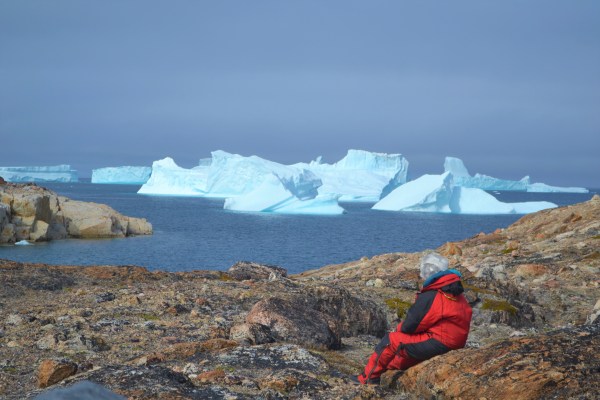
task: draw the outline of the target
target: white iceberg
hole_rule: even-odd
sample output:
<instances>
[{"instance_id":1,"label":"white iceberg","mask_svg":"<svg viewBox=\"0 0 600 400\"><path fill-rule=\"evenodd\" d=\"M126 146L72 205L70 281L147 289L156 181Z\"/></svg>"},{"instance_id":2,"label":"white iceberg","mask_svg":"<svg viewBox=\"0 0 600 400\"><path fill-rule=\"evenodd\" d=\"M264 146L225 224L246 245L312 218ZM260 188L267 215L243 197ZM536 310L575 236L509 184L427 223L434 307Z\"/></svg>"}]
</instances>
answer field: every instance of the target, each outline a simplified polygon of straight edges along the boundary
<instances>
[{"instance_id":1,"label":"white iceberg","mask_svg":"<svg viewBox=\"0 0 600 400\"><path fill-rule=\"evenodd\" d=\"M338 205L336 196L319 195L317 189L323 184L315 174L299 165L287 166L256 157L246 157L215 150L210 161L202 160L199 166L191 169L180 168L170 157L153 163L152 174L148 182L141 187L138 193L150 194L225 198L224 208L229 210L272 213L317 214L340 214L345 211Z\"/></svg>"},{"instance_id":2,"label":"white iceberg","mask_svg":"<svg viewBox=\"0 0 600 400\"><path fill-rule=\"evenodd\" d=\"M377 210L400 211L416 211L439 212L445 213L450 212L449 204L452 191L452 175L448 172L441 175L424 175L413 181L408 182L394 190L388 195L375 204L372 209Z\"/></svg>"},{"instance_id":3,"label":"white iceberg","mask_svg":"<svg viewBox=\"0 0 600 400\"><path fill-rule=\"evenodd\" d=\"M56 166L33 166L11 167L0 167L0 176L9 182L78 182L78 178L77 171L71 169L70 165L58 165Z\"/></svg>"},{"instance_id":4,"label":"white iceberg","mask_svg":"<svg viewBox=\"0 0 600 400\"><path fill-rule=\"evenodd\" d=\"M454 185L469 188L477 188L485 190L521 191L526 191L529 184L529 177L527 176L518 181L500 179L478 173L473 176L470 175L462 160L455 157L446 157L444 164L444 172L450 172L454 177Z\"/></svg>"},{"instance_id":5,"label":"white iceberg","mask_svg":"<svg viewBox=\"0 0 600 400\"><path fill-rule=\"evenodd\" d=\"M467 179L471 177L466 167L461 159L454 157L446 157L444 163L444 172L450 172L453 176L455 180Z\"/></svg>"},{"instance_id":6,"label":"white iceberg","mask_svg":"<svg viewBox=\"0 0 600 400\"><path fill-rule=\"evenodd\" d=\"M309 163L299 163L291 165L284 165L254 156L246 157L221 151L211 152L211 159L201 161L200 165L192 169L185 169L177 166L171 158L154 162L151 177L142 187L138 193L150 194L211 197L220 198L229 198L247 194L255 190L273 173L284 181L298 180L294 184L296 188L304 187L313 197L317 195L337 198L341 201L378 201L385 188L389 191L406 181L408 163L402 155L374 153L358 150L349 150L347 155L336 164L322 164L319 160Z\"/></svg>"},{"instance_id":7,"label":"white iceberg","mask_svg":"<svg viewBox=\"0 0 600 400\"><path fill-rule=\"evenodd\" d=\"M579 187L560 187L552 186L542 183L532 183L527 188L527 192L546 193L589 193L589 190L587 188Z\"/></svg>"},{"instance_id":8,"label":"white iceberg","mask_svg":"<svg viewBox=\"0 0 600 400\"><path fill-rule=\"evenodd\" d=\"M452 193L450 204L451 213L464 214L526 214L536 212L545 209L557 207L554 203L543 201L527 202L505 203L498 200L492 195L481 189L474 188L454 187Z\"/></svg>"},{"instance_id":9,"label":"white iceberg","mask_svg":"<svg viewBox=\"0 0 600 400\"><path fill-rule=\"evenodd\" d=\"M208 166L203 165L190 169L186 169L178 166L171 157L166 158L153 162L151 175L147 182L137 192L141 194L155 195L186 196L201 197L206 195L206 185L208 174Z\"/></svg>"},{"instance_id":10,"label":"white iceberg","mask_svg":"<svg viewBox=\"0 0 600 400\"><path fill-rule=\"evenodd\" d=\"M21 240L17 242L14 244L20 246L26 246L31 245L33 244L26 240Z\"/></svg>"},{"instance_id":11,"label":"white iceberg","mask_svg":"<svg viewBox=\"0 0 600 400\"><path fill-rule=\"evenodd\" d=\"M413 181L407 183L399 187L373 206L374 210L431 212L444 213L467 214L526 214L558 206L549 202L533 202L505 203L498 200L490 194L481 189L455 186L453 182L453 176L449 171L441 175L425 175Z\"/></svg>"},{"instance_id":12,"label":"white iceberg","mask_svg":"<svg viewBox=\"0 0 600 400\"><path fill-rule=\"evenodd\" d=\"M118 167L109 167L94 169L92 171L91 183L106 184L143 184L147 182L150 177L152 171L152 167L138 166L122 166Z\"/></svg>"},{"instance_id":13,"label":"white iceberg","mask_svg":"<svg viewBox=\"0 0 600 400\"><path fill-rule=\"evenodd\" d=\"M291 181L285 181L274 174L268 174L262 181L260 185L250 192L234 197L225 199L224 209L239 211L271 213L300 214L317 214L324 215L341 214L345 211L338 203L336 197L324 195L317 195L314 190L309 190L315 192L313 197L306 197L306 188L302 187L303 180ZM300 187L296 186L295 183L301 183Z\"/></svg>"},{"instance_id":14,"label":"white iceberg","mask_svg":"<svg viewBox=\"0 0 600 400\"><path fill-rule=\"evenodd\" d=\"M265 180L270 181L273 174L295 187L301 197L309 196L313 197L317 195L317 189L322 183L320 179L305 168L306 164L298 164L289 166L266 160L256 156L246 157L221 151L211 152L212 158L207 179L206 197L224 198L237 196L249 193L260 187Z\"/></svg>"},{"instance_id":15,"label":"white iceberg","mask_svg":"<svg viewBox=\"0 0 600 400\"><path fill-rule=\"evenodd\" d=\"M454 177L454 185L469 188L477 188L485 190L541 192L589 193L588 189L577 187L555 187L540 183L530 183L530 177L526 176L518 181L501 179L477 173L473 176L470 175L462 160L454 157L446 157L444 164L444 172L450 172Z\"/></svg>"}]
</instances>

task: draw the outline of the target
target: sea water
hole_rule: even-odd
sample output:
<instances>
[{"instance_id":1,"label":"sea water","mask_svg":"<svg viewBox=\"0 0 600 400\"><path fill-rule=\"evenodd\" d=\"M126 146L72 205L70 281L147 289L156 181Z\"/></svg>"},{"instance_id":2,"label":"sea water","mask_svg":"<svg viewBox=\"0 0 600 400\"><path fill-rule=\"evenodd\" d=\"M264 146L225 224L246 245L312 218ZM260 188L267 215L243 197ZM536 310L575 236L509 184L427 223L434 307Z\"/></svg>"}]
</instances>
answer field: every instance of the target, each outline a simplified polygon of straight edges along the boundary
<instances>
[{"instance_id":1,"label":"sea water","mask_svg":"<svg viewBox=\"0 0 600 400\"><path fill-rule=\"evenodd\" d=\"M412 252L435 248L449 241L460 241L482 232L489 233L498 228L504 228L519 219L522 215L462 215L375 211L370 209L372 204L341 203L348 213L336 216L281 215L257 213L246 213L223 210L223 200L182 197L138 195L139 185L102 185L86 183L46 183L42 185L72 199L107 204L124 215L145 218L153 224L154 235L116 239L85 240L79 239L60 240L28 246L0 246L0 258L29 262L66 265L139 265L153 270L184 271L203 269L225 270L238 261L244 260L280 266L293 273L391 252ZM597 190L586 194L531 193L513 192L490 192L500 200L506 202L547 200L563 206L589 200Z\"/></svg>"}]
</instances>

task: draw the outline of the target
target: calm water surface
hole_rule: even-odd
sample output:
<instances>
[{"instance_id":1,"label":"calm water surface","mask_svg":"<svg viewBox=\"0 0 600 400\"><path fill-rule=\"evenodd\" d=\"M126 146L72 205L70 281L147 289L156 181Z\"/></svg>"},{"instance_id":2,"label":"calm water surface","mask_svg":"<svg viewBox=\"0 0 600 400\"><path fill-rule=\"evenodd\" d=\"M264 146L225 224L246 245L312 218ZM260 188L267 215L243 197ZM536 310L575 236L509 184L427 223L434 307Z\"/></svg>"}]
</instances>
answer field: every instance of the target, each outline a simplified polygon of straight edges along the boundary
<instances>
[{"instance_id":1,"label":"calm water surface","mask_svg":"<svg viewBox=\"0 0 600 400\"><path fill-rule=\"evenodd\" d=\"M437 247L448 241L462 240L481 232L492 232L497 228L506 227L522 216L516 215L483 216L393 212L369 210L372 204L342 204L348 213L338 216L308 216L244 213L222 210L223 200L179 197L160 197L137 195L138 186L126 185L95 185L88 183L51 183L44 186L72 199L105 203L125 215L146 218L152 223L155 232L152 236L96 240L63 240L26 246L0 246L0 258L31 262L74 265L138 265L160 270L181 271L200 269L227 269L237 261L246 260L282 266L292 274L334 263L340 263L390 252L412 252ZM585 194L542 194L507 192L493 193L499 200L507 202L545 200L564 205L589 200L598 190Z\"/></svg>"}]
</instances>

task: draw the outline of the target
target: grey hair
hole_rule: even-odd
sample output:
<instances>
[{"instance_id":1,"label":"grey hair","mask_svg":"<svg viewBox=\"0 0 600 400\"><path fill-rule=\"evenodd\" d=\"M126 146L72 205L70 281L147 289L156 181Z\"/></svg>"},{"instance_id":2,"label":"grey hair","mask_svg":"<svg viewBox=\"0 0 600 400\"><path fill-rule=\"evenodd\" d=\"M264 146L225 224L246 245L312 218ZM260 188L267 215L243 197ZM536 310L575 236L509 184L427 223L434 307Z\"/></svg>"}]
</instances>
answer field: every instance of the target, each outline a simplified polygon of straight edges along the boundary
<instances>
[{"instance_id":1,"label":"grey hair","mask_svg":"<svg viewBox=\"0 0 600 400\"><path fill-rule=\"evenodd\" d=\"M426 279L438 272L448 269L449 264L448 259L435 252L427 254L421 259L420 266L420 276L422 279Z\"/></svg>"}]
</instances>

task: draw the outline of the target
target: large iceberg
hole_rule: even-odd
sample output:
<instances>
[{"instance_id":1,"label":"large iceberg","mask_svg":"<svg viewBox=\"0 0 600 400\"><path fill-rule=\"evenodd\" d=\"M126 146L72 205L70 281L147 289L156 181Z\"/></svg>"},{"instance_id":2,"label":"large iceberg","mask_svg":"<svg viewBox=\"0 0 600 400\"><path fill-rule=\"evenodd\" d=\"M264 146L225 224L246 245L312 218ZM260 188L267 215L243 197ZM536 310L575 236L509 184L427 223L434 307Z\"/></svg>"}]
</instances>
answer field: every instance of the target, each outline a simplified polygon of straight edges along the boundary
<instances>
[{"instance_id":1,"label":"large iceberg","mask_svg":"<svg viewBox=\"0 0 600 400\"><path fill-rule=\"evenodd\" d=\"M221 151L212 151L210 160L202 160L199 166L192 169L185 169L178 166L169 158L154 162L150 179L144 184L138 193L149 194L229 198L247 194L260 187L265 179L271 179L269 175L274 174L283 180L302 179L296 183L297 187L304 185L315 190L315 194L329 198L334 197L342 201L378 201L386 187L390 191L406 181L408 162L402 155L373 153L359 150L349 150L347 155L336 164L323 164L319 159L310 163L299 163L291 165L284 165L255 156L246 157Z\"/></svg>"},{"instance_id":2,"label":"large iceberg","mask_svg":"<svg viewBox=\"0 0 600 400\"><path fill-rule=\"evenodd\" d=\"M12 167L0 167L0 176L9 182L78 182L78 178L77 171L71 169L70 165L58 165L56 166L34 166Z\"/></svg>"},{"instance_id":3,"label":"large iceberg","mask_svg":"<svg viewBox=\"0 0 600 400\"><path fill-rule=\"evenodd\" d=\"M108 184L143 184L147 182L150 177L152 171L152 167L140 166L123 166L119 167L109 167L94 169L92 171L91 183Z\"/></svg>"},{"instance_id":4,"label":"large iceberg","mask_svg":"<svg viewBox=\"0 0 600 400\"><path fill-rule=\"evenodd\" d=\"M322 183L315 174L299 165L287 166L266 160L255 156L245 157L216 150L212 155L211 162L201 161L200 165L191 169L185 169L178 166L170 157L154 162L150 179L137 193L146 194L173 195L225 198L224 208L228 210L273 213L314 214L340 214L345 211L338 204L336 196L319 195L318 190Z\"/></svg>"},{"instance_id":5,"label":"large iceberg","mask_svg":"<svg viewBox=\"0 0 600 400\"><path fill-rule=\"evenodd\" d=\"M454 177L449 171L441 175L426 175L399 187L373 206L374 210L431 212L444 213L467 214L526 214L557 206L556 204L542 201L536 202L506 203L500 201L482 189L461 187L454 184Z\"/></svg>"},{"instance_id":6,"label":"large iceberg","mask_svg":"<svg viewBox=\"0 0 600 400\"><path fill-rule=\"evenodd\" d=\"M273 213L304 214L343 214L344 208L340 207L335 196L321 195L316 195L316 191L304 186L302 179L284 180L274 174L270 174L265 177L260 185L253 190L245 194L226 199L224 205L224 209L242 211ZM312 196L305 191L308 188ZM301 186L295 186L298 182ZM308 170L306 173L311 174Z\"/></svg>"},{"instance_id":7,"label":"large iceberg","mask_svg":"<svg viewBox=\"0 0 600 400\"><path fill-rule=\"evenodd\" d=\"M477 188L485 190L516 191L539 192L559 192L582 193L589 193L588 189L577 187L557 187L551 186L541 183L531 183L529 175L517 181L500 179L478 173L473 176L470 175L462 160L454 157L446 157L444 164L444 172L450 172L454 178L454 185L469 188Z\"/></svg>"}]
</instances>

